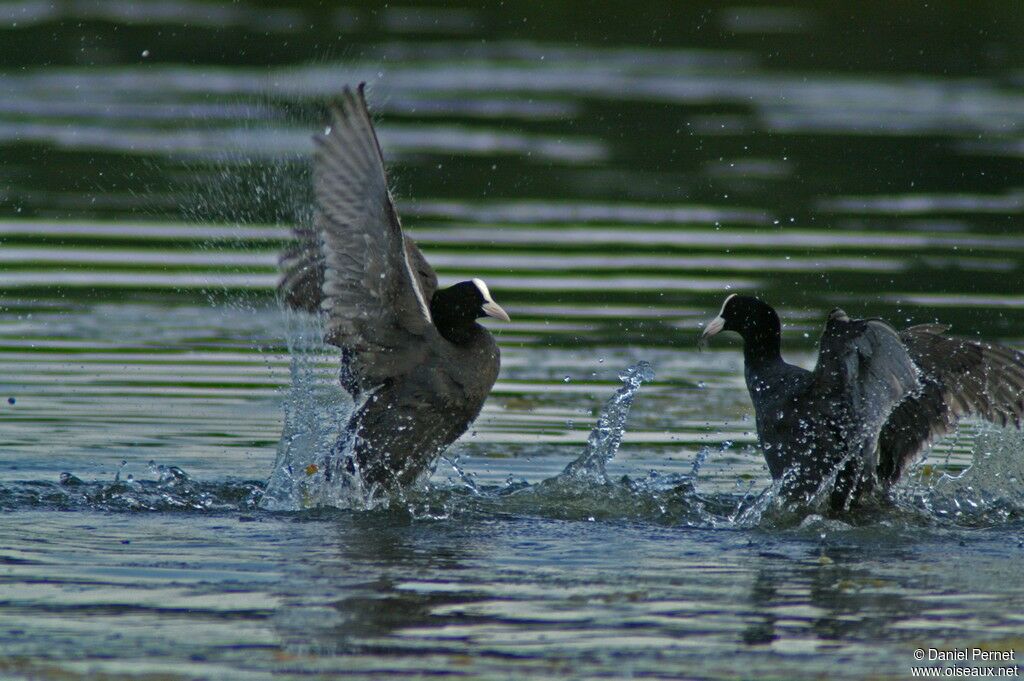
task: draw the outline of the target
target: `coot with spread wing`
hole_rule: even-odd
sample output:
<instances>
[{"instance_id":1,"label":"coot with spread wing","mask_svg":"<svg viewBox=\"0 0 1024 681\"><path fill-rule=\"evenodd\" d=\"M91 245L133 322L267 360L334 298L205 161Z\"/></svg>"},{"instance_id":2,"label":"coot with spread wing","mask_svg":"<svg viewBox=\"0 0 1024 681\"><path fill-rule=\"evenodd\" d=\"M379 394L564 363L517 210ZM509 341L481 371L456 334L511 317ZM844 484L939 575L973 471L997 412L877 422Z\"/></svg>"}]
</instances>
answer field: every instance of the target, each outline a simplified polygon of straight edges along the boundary
<instances>
[{"instance_id":1,"label":"coot with spread wing","mask_svg":"<svg viewBox=\"0 0 1024 681\"><path fill-rule=\"evenodd\" d=\"M775 310L761 299L733 294L726 298L718 316L707 324L700 336L702 345L721 331L736 331L743 339L746 383L754 406L759 440L771 474L790 495L805 500L824 495L833 511L846 509L872 489L892 486L933 438L952 431L961 416L974 415L1002 425L1013 424L1020 429L1024 408L1024 354L1000 345L947 336L948 327L936 324L917 325L899 332L881 319L851 319L839 308L830 312L821 338L818 360L813 372L787 363L781 357L781 323Z\"/></svg>"},{"instance_id":2,"label":"coot with spread wing","mask_svg":"<svg viewBox=\"0 0 1024 681\"><path fill-rule=\"evenodd\" d=\"M336 465L358 475L371 489L382 490L411 483L430 468L440 453L466 431L479 413L496 380L500 367L499 351L493 336L476 320L487 315L507 322L510 318L493 299L487 285L478 278L439 289L436 274L412 240L404 234L389 190L381 152L360 84L356 92L346 87L340 100L330 108L331 126L315 137L314 178L317 212L314 224L294 229L295 239L282 257L279 293L289 307L325 314L326 341L342 349L341 381L358 405L337 448Z\"/></svg>"}]
</instances>

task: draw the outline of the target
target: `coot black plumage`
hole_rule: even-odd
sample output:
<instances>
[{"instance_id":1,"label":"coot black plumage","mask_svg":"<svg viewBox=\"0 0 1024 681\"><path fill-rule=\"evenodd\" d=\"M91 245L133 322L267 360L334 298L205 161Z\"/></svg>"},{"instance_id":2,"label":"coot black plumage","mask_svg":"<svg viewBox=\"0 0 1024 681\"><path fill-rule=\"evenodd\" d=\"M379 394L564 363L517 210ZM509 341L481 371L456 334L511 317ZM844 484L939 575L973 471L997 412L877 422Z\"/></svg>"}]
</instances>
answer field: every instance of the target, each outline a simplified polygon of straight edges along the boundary
<instances>
[{"instance_id":1,"label":"coot black plumage","mask_svg":"<svg viewBox=\"0 0 1024 681\"><path fill-rule=\"evenodd\" d=\"M746 381L755 410L759 440L771 474L790 495L806 500L827 493L831 510L847 509L871 489L891 487L933 438L951 431L961 416L975 415L1005 426L1011 423L1020 428L1024 409L1024 354L999 345L947 336L948 327L936 324L917 325L899 332L880 319L850 319L840 308L830 312L821 339L817 364L812 372L784 362L780 351L781 325L775 309L757 298L733 294L726 298L718 316L706 325L700 337L701 344L722 331L734 331L743 337Z\"/></svg>"},{"instance_id":2,"label":"coot black plumage","mask_svg":"<svg viewBox=\"0 0 1024 681\"><path fill-rule=\"evenodd\" d=\"M295 228L295 240L281 258L282 277L278 288L282 299L293 308L326 314L326 341L342 349L341 384L356 398L358 406L336 450L353 452L351 459L338 462L351 472L357 467L364 483L383 489L412 482L431 466L438 454L463 434L479 413L496 380L501 362L494 337L475 320L488 315L508 322L508 315L495 303L485 283L477 278L439 290L436 275L413 241L404 234L388 187L382 156L361 86L355 91L346 87L340 100L330 108L331 126L315 137L314 180L318 211L313 225Z\"/></svg>"}]
</instances>

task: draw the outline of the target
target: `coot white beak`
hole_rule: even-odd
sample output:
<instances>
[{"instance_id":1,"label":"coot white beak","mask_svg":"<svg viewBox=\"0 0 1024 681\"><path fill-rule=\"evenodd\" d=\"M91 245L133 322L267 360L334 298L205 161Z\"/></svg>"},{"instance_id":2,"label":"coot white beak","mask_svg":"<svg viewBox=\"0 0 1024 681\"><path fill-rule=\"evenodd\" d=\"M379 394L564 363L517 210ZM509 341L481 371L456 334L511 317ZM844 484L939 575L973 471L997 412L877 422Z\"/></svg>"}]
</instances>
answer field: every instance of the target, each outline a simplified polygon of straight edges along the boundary
<instances>
[{"instance_id":1,"label":"coot white beak","mask_svg":"<svg viewBox=\"0 0 1024 681\"><path fill-rule=\"evenodd\" d=\"M481 308L486 315L509 323L511 320L509 316L498 304L493 301L487 301Z\"/></svg>"},{"instance_id":2,"label":"coot white beak","mask_svg":"<svg viewBox=\"0 0 1024 681\"><path fill-rule=\"evenodd\" d=\"M703 330L698 339L698 347L701 351L706 348L711 338L721 332L724 328L726 321L724 317L726 309L729 303L737 294L730 294L724 300L718 316L710 321Z\"/></svg>"},{"instance_id":3,"label":"coot white beak","mask_svg":"<svg viewBox=\"0 0 1024 681\"><path fill-rule=\"evenodd\" d=\"M711 338L722 331L726 322L722 316L718 316L707 324L701 333L698 339L698 348L702 349L706 348Z\"/></svg>"},{"instance_id":4,"label":"coot white beak","mask_svg":"<svg viewBox=\"0 0 1024 681\"><path fill-rule=\"evenodd\" d=\"M498 304L494 302L487 286L482 280L475 278L471 281L477 288L484 300L484 302L481 307L482 311L488 316L507 322L511 321L509 316Z\"/></svg>"}]
</instances>

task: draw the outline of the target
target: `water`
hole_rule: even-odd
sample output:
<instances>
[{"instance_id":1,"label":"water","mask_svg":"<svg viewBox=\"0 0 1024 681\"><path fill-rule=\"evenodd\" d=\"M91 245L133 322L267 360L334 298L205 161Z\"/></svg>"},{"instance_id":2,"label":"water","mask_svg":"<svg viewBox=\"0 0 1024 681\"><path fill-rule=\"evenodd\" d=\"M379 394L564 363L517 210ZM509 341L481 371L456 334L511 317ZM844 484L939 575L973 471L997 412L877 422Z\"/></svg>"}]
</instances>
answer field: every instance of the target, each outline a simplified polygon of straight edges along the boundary
<instances>
[{"instance_id":1,"label":"water","mask_svg":"<svg viewBox=\"0 0 1024 681\"><path fill-rule=\"evenodd\" d=\"M964 14L952 3L845 14L812 3L666 6L617 22L598 11L505 2L500 8L259 6L248 3L0 3L0 645L0 678L229 679L431 676L479 678L906 677L916 648L976 646L1024 654L1024 496L1021 435L971 422L937 445L897 491L895 504L840 521L789 514L773 505L733 340L698 355L694 336L729 291L759 291L784 315L786 358L809 365L822 320L833 306L906 324L942 320L956 331L1024 347L1022 133L1024 129L1024 17L1009 4ZM442 459L427 486L388 506L345 510L305 467L316 462L349 405L333 384L336 367L305 321L283 315L272 298L277 253L292 221L309 218L308 135L322 123L317 107L346 83L367 80L403 218L446 283L480 275L515 321L494 327L504 356L499 383L474 428ZM657 377L624 385L618 374L647 361ZM300 476L282 477L278 457L292 457Z\"/></svg>"}]
</instances>

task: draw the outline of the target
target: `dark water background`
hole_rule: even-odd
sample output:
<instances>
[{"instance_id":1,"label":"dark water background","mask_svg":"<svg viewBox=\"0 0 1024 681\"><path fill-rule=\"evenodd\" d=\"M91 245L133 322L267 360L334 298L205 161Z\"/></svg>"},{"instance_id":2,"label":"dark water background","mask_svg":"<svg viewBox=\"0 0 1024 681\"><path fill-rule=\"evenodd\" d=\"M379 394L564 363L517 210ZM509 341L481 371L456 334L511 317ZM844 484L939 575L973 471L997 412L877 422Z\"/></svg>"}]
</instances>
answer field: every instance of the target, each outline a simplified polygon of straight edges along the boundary
<instances>
[{"instance_id":1,"label":"dark water background","mask_svg":"<svg viewBox=\"0 0 1024 681\"><path fill-rule=\"evenodd\" d=\"M897 508L853 523L744 516L768 477L756 448L736 343L724 339L701 356L693 346L699 322L714 314L727 290L759 292L781 308L788 358L810 364L820 322L833 306L903 324L942 320L959 332L1024 347L1024 12L1018 3L503 3L498 6L70 1L2 1L0 13L0 677L61 679L447 678L907 678L916 648L978 646L1024 653L1024 445L1019 435L970 424L937 446L901 490ZM458 468L442 461L431 485L391 511L269 513L255 506L275 459L289 377L286 321L272 300L276 255L291 223L309 216L308 157L325 102L345 85L366 80L404 220L446 282L481 275L515 321L499 329L503 374L478 424L450 453ZM607 484L542 485L578 455L619 371L642 358L651 362L658 377L640 390Z\"/></svg>"}]
</instances>

